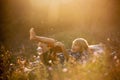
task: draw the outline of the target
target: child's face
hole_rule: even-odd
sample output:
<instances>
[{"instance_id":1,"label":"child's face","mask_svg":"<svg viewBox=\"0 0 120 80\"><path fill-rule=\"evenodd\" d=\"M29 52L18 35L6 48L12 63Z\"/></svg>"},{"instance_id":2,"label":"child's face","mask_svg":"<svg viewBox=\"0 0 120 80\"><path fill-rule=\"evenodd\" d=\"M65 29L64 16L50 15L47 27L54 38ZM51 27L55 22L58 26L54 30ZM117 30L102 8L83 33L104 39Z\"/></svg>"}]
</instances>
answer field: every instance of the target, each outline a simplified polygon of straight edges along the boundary
<instances>
[{"instance_id":1,"label":"child's face","mask_svg":"<svg viewBox=\"0 0 120 80\"><path fill-rule=\"evenodd\" d=\"M72 46L71 51L76 53L79 52L80 48L81 47L77 45L79 44L73 43Z\"/></svg>"}]
</instances>

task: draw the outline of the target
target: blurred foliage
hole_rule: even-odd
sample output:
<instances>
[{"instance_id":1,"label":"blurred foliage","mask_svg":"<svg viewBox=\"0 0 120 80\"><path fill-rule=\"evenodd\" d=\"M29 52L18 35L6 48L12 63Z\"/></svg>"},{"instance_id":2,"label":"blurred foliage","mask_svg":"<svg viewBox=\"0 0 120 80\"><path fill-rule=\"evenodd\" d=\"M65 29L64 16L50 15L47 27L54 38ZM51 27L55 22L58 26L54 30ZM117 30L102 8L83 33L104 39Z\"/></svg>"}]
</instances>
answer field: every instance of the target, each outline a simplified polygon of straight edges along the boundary
<instances>
[{"instance_id":1,"label":"blurred foliage","mask_svg":"<svg viewBox=\"0 0 120 80\"><path fill-rule=\"evenodd\" d=\"M37 55L35 58L35 54L29 54L32 56L28 57L19 55L17 55L12 58L12 55L10 54L15 54L8 51L6 51L4 47L1 47L0 52L2 52L2 54L0 56L0 62L1 60L0 67L0 71L3 73L0 75L0 79L3 80L119 80L120 78L120 71L119 66L120 68L120 63L118 57L115 57L115 55L109 55L107 52L100 55L99 57L95 56L91 56L90 61L86 63L82 64L78 63L71 63L69 62L65 63L64 67L63 68L60 64L52 66L53 67L46 67L40 62L36 63L37 59ZM15 62L11 61L14 57L15 58L14 61Z\"/></svg>"}]
</instances>

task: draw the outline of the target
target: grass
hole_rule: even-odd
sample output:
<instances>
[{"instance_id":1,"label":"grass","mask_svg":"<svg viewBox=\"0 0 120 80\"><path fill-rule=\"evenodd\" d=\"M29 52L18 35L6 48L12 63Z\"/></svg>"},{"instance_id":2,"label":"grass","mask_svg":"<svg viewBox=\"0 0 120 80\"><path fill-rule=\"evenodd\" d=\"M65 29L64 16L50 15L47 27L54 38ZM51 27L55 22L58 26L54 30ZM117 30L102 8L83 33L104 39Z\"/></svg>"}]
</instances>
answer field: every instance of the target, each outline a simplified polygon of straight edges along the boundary
<instances>
[{"instance_id":1,"label":"grass","mask_svg":"<svg viewBox=\"0 0 120 80\"><path fill-rule=\"evenodd\" d=\"M3 61L2 64L1 68L3 68L2 71L3 69L3 74L1 76L1 80L120 80L120 74L119 63L114 63L119 65L114 66L114 65L111 66L112 62L111 64L109 63L108 54L105 53L98 57L92 56L90 61L85 64L73 63L75 64L73 64L69 62L65 63L65 67L64 68L59 64L55 66L48 70L45 66L40 63L36 63L31 65L30 62L33 63L35 61L36 57L33 59L31 56L32 60L31 62L30 59L24 58L25 59L21 61L26 61L19 63L18 57L15 63L10 63L10 52L6 52L6 51L1 49L1 52L3 52L3 54L1 54L1 60ZM24 69L26 68L27 70ZM4 68L2 67L6 67Z\"/></svg>"}]
</instances>

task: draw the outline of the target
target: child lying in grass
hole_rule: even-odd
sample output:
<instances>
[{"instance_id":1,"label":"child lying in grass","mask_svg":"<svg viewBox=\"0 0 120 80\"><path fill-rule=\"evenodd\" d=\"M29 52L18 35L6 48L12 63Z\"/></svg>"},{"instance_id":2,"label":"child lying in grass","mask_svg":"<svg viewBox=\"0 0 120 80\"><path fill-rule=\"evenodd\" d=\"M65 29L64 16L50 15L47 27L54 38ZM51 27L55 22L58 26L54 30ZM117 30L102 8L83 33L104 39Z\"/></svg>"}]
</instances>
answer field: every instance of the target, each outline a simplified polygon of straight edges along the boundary
<instances>
[{"instance_id":1,"label":"child lying in grass","mask_svg":"<svg viewBox=\"0 0 120 80\"><path fill-rule=\"evenodd\" d=\"M73 40L71 50L70 48L67 52L67 50L64 45L64 44L52 38L45 37L39 36L36 35L33 27L32 29L31 27L30 32L30 40L41 42L45 44L46 44L47 48L46 47L46 52L43 53L45 54L48 54L48 50L50 55L49 56L50 59L51 57L52 61L52 62L56 61L57 57L57 53L62 53L65 59L67 60L70 59L68 60L72 59L70 58L75 59L73 60L81 63L85 62L89 60L89 56L91 53L95 54L95 53L99 54L97 53L103 53L104 50L103 49L101 45L88 45L87 39L86 41L84 38L75 38L77 39ZM48 57L46 57L46 55L44 56L47 58L44 58L44 60L47 59Z\"/></svg>"}]
</instances>

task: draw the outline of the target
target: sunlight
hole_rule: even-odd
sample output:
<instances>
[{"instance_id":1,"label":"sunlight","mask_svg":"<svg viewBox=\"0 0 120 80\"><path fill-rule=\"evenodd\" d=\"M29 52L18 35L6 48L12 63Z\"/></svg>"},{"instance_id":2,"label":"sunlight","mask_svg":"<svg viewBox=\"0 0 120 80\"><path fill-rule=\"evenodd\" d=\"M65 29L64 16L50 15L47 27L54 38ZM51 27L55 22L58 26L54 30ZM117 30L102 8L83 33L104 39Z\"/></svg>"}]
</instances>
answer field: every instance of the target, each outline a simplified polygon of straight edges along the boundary
<instances>
[{"instance_id":1,"label":"sunlight","mask_svg":"<svg viewBox=\"0 0 120 80\"><path fill-rule=\"evenodd\" d=\"M119 25L120 27L119 10L120 6L118 0L2 0L1 5L2 6L1 11L2 12L1 17L0 31L1 35L0 42L0 60L2 65L0 67L0 72L2 72L1 77L0 75L0 80L120 80L120 40L120 36Z\"/></svg>"},{"instance_id":2,"label":"sunlight","mask_svg":"<svg viewBox=\"0 0 120 80\"><path fill-rule=\"evenodd\" d=\"M31 5L32 3L33 8L35 8L39 10L41 8L48 10L47 11L48 16L47 14L48 21L49 23L53 23L57 21L59 19L60 15L61 11L60 13L61 8L63 5L72 4L74 4L72 2L74 1L72 0L31 0Z\"/></svg>"},{"instance_id":3,"label":"sunlight","mask_svg":"<svg viewBox=\"0 0 120 80\"><path fill-rule=\"evenodd\" d=\"M97 0L84 0L86 1L82 0L31 0L32 10L33 8L32 12L35 13L31 19L33 21L36 23L38 22L38 25L40 20L44 22L48 25L54 25L58 23L64 25L66 26L64 27L68 27L65 25L72 25L69 27L73 27L78 26L82 28L84 27L85 28L96 26L98 27L105 26L102 24L109 23L110 21L111 16L107 14L111 13L112 14L111 10L112 4L111 6L112 2L108 2L108 0L101 1L99 0L95 1ZM95 28L92 28L90 29L96 31ZM76 28L77 30L77 27Z\"/></svg>"},{"instance_id":4,"label":"sunlight","mask_svg":"<svg viewBox=\"0 0 120 80\"><path fill-rule=\"evenodd\" d=\"M51 23L57 21L57 20L59 17L60 5L60 1L58 0L59 1L55 0L51 0L50 4L48 8L49 8L48 11L49 15L48 13L48 21Z\"/></svg>"}]
</instances>

